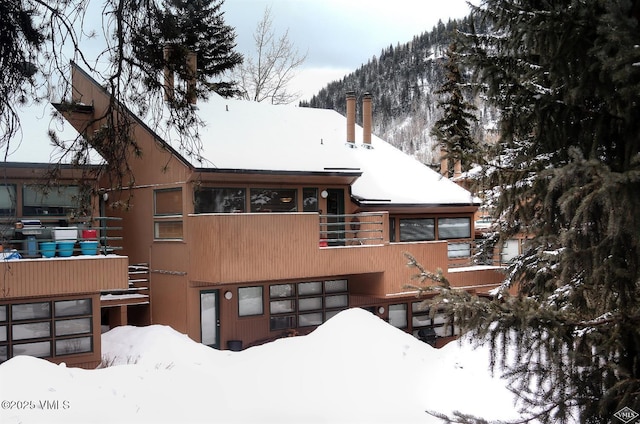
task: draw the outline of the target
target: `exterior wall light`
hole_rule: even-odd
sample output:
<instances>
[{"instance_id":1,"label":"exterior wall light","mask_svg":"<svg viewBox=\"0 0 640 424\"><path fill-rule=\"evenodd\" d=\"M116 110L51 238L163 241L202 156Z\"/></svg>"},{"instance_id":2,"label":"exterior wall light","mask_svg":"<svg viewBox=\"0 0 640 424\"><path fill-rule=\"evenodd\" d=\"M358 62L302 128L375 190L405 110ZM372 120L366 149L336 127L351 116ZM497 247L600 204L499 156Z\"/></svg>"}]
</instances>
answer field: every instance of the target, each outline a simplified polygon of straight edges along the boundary
<instances>
[{"instance_id":1,"label":"exterior wall light","mask_svg":"<svg viewBox=\"0 0 640 424\"><path fill-rule=\"evenodd\" d=\"M234 294L230 291L226 291L224 294L225 299L230 300L232 299L233 295Z\"/></svg>"},{"instance_id":2,"label":"exterior wall light","mask_svg":"<svg viewBox=\"0 0 640 424\"><path fill-rule=\"evenodd\" d=\"M325 190L324 189L321 193L321 197L325 199L328 197L328 192Z\"/></svg>"},{"instance_id":3,"label":"exterior wall light","mask_svg":"<svg viewBox=\"0 0 640 424\"><path fill-rule=\"evenodd\" d=\"M386 309L382 306L381 305L378 309L378 313L381 315L384 314L385 310Z\"/></svg>"}]
</instances>

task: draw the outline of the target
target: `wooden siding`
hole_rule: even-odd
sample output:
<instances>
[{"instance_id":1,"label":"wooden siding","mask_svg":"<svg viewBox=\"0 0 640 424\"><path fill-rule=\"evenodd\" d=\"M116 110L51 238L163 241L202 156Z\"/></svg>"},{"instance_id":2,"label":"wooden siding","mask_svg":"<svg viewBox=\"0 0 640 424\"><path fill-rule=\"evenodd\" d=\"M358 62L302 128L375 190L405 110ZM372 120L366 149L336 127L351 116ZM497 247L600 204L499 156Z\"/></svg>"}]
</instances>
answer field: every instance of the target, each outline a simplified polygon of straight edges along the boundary
<instances>
[{"instance_id":1,"label":"wooden siding","mask_svg":"<svg viewBox=\"0 0 640 424\"><path fill-rule=\"evenodd\" d=\"M0 266L3 272L0 276L0 300L31 297L71 295L78 293L93 293L111 289L123 289L128 287L128 257L115 256L95 256L64 258L38 259L26 259L7 261L1 261Z\"/></svg>"},{"instance_id":2,"label":"wooden siding","mask_svg":"<svg viewBox=\"0 0 640 424\"><path fill-rule=\"evenodd\" d=\"M227 214L193 215L185 219L186 234L190 241L188 245L188 267L183 264L178 269L189 269L188 278L193 284L202 286L257 281L272 281L358 274L383 273L384 282L372 294L381 295L403 291L414 271L406 267L405 251L412 254L425 266L431 269L447 269L447 242L387 243L369 246L319 247L319 215L312 213L266 214ZM159 263L170 261L171 252L166 251L166 257L153 259ZM174 250L176 255L182 256L177 246Z\"/></svg>"}]
</instances>

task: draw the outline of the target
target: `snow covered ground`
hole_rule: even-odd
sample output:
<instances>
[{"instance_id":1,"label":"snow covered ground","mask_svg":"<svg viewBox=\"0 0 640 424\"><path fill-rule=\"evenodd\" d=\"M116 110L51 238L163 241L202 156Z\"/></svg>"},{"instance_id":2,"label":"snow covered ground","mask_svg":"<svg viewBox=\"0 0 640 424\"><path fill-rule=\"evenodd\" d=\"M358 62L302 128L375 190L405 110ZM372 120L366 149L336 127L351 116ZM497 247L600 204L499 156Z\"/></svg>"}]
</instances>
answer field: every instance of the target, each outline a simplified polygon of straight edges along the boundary
<instances>
[{"instance_id":1,"label":"snow covered ground","mask_svg":"<svg viewBox=\"0 0 640 424\"><path fill-rule=\"evenodd\" d=\"M456 409L494 419L516 418L512 394L505 387L505 382L491 376L488 370L488 351L482 348L474 350L466 343L451 343L441 349L434 349L362 309L351 309L338 314L309 335L283 339L239 352L219 351L200 344L166 326L118 327L102 335L103 355L112 366L94 371L70 368L32 357L16 357L0 365L0 401L22 402L22 410L2 404L0 423L284 423L426 423L441 422L424 411L431 410L447 413Z\"/></svg>"}]
</instances>

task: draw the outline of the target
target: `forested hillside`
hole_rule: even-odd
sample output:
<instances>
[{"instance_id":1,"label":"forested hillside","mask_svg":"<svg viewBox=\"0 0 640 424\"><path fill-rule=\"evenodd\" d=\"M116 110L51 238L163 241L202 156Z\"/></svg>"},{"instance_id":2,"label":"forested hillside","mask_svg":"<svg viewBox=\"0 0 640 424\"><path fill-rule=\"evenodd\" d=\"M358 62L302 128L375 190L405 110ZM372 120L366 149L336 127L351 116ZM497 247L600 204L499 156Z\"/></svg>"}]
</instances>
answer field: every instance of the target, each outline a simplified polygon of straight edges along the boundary
<instances>
[{"instance_id":1,"label":"forested hillside","mask_svg":"<svg viewBox=\"0 0 640 424\"><path fill-rule=\"evenodd\" d=\"M309 101L301 102L301 106L333 109L343 114L346 113L345 91L354 90L358 98L357 120L361 124L360 100L363 94L369 91L373 98L373 133L426 163L430 164L438 161L439 153L434 149L435 139L430 134L432 126L443 115L438 106L439 96L435 92L443 85L445 76L444 66L445 60L444 55L452 40L455 28L461 31L469 28L469 17L461 21L452 20L445 24L441 22L430 31L418 35L404 45L390 45L382 50L379 57L374 56L365 64L341 80L330 83ZM480 96L474 95L473 90L467 89L466 94L477 107L476 114L478 121L473 127L473 134L481 143L488 137L486 129L495 128L496 113L484 105Z\"/></svg>"}]
</instances>

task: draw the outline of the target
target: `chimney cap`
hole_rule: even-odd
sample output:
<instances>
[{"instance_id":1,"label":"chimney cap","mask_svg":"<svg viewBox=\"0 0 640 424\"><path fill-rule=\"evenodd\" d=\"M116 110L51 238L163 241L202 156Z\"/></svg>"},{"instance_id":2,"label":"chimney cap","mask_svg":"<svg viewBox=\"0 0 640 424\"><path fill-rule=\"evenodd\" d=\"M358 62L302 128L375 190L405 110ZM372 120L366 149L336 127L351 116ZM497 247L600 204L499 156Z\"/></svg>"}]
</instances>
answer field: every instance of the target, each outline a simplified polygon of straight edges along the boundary
<instances>
[{"instance_id":1,"label":"chimney cap","mask_svg":"<svg viewBox=\"0 0 640 424\"><path fill-rule=\"evenodd\" d=\"M367 93L366 91L363 95L363 98L367 98L368 99L372 98L372 97L371 93L367 91Z\"/></svg>"},{"instance_id":2,"label":"chimney cap","mask_svg":"<svg viewBox=\"0 0 640 424\"><path fill-rule=\"evenodd\" d=\"M349 97L355 97L356 94L354 90L349 90L347 91L346 92L346 96Z\"/></svg>"}]
</instances>

